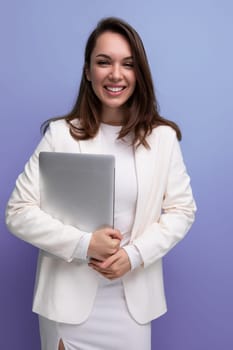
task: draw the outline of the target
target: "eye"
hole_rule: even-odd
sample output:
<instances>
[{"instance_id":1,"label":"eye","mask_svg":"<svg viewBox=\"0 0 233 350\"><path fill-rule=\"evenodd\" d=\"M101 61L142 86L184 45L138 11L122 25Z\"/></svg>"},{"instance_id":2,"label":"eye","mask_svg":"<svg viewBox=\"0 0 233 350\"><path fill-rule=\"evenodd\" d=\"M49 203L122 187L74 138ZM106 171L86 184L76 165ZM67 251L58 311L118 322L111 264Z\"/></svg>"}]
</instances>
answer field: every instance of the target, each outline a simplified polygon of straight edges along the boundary
<instances>
[{"instance_id":1,"label":"eye","mask_svg":"<svg viewBox=\"0 0 233 350\"><path fill-rule=\"evenodd\" d=\"M107 60L101 60L97 61L97 64L100 66L105 66L110 64L111 63Z\"/></svg>"},{"instance_id":2,"label":"eye","mask_svg":"<svg viewBox=\"0 0 233 350\"><path fill-rule=\"evenodd\" d=\"M125 67L130 69L134 67L134 66L133 62L125 62L124 65Z\"/></svg>"}]
</instances>

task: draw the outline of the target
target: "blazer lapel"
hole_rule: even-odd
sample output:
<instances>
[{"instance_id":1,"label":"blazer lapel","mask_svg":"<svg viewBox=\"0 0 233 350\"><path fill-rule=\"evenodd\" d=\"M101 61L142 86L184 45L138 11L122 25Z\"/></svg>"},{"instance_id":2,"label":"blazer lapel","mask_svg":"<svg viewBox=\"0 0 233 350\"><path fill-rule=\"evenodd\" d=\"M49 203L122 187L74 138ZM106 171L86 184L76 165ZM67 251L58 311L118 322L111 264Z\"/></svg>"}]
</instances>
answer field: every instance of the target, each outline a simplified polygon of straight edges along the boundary
<instances>
[{"instance_id":1,"label":"blazer lapel","mask_svg":"<svg viewBox=\"0 0 233 350\"><path fill-rule=\"evenodd\" d=\"M152 151L147 149L143 146L139 146L135 151L135 164L137 177L138 187L138 192L136 209L135 218L132 230L131 241L136 237L140 221L142 220L141 215L143 207L146 205L146 202L151 190L151 175L152 169L154 165L154 162L152 162L152 157L151 155Z\"/></svg>"}]
</instances>

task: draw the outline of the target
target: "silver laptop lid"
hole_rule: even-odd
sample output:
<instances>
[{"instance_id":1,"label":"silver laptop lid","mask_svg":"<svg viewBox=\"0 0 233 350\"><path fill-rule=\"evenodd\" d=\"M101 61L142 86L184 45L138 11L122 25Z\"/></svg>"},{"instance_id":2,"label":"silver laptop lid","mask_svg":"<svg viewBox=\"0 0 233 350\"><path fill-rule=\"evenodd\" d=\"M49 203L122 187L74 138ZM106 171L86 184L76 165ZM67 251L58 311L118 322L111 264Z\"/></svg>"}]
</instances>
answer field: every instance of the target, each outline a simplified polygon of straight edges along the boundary
<instances>
[{"instance_id":1,"label":"silver laptop lid","mask_svg":"<svg viewBox=\"0 0 233 350\"><path fill-rule=\"evenodd\" d=\"M50 215L66 224L72 225L86 232L92 232L101 227L108 226L114 227L114 202L115 172L115 159L113 155L64 153L50 152L40 152L39 159L41 208Z\"/></svg>"}]
</instances>

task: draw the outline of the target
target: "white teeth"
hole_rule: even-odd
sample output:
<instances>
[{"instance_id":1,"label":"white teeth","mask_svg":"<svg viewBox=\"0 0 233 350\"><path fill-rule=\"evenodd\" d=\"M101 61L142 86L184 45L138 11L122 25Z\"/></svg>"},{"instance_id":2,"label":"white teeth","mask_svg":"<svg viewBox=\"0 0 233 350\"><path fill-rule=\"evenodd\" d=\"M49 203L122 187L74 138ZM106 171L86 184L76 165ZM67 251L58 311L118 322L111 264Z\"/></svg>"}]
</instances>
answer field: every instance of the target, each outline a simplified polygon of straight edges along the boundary
<instances>
[{"instance_id":1,"label":"white teeth","mask_svg":"<svg viewBox=\"0 0 233 350\"><path fill-rule=\"evenodd\" d=\"M108 87L107 85L106 89L113 92L118 92L123 90L125 88L121 87Z\"/></svg>"}]
</instances>

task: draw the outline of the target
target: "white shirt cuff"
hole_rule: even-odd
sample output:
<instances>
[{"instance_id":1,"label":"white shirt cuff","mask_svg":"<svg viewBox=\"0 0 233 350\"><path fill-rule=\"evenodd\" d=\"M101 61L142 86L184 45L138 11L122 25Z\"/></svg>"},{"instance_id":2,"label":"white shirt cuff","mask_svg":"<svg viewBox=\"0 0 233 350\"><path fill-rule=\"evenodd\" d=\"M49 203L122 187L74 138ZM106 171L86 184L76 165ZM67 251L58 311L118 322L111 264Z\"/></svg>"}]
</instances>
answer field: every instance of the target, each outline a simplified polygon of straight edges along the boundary
<instances>
[{"instance_id":1,"label":"white shirt cuff","mask_svg":"<svg viewBox=\"0 0 233 350\"><path fill-rule=\"evenodd\" d=\"M126 252L128 255L130 262L131 266L131 270L133 270L143 264L143 261L138 249L137 248L135 245L127 245L123 247L122 247Z\"/></svg>"},{"instance_id":2,"label":"white shirt cuff","mask_svg":"<svg viewBox=\"0 0 233 350\"><path fill-rule=\"evenodd\" d=\"M74 252L73 257L74 258L83 260L87 260L88 258L87 253L90 241L92 237L92 233L85 233L81 238Z\"/></svg>"}]
</instances>

